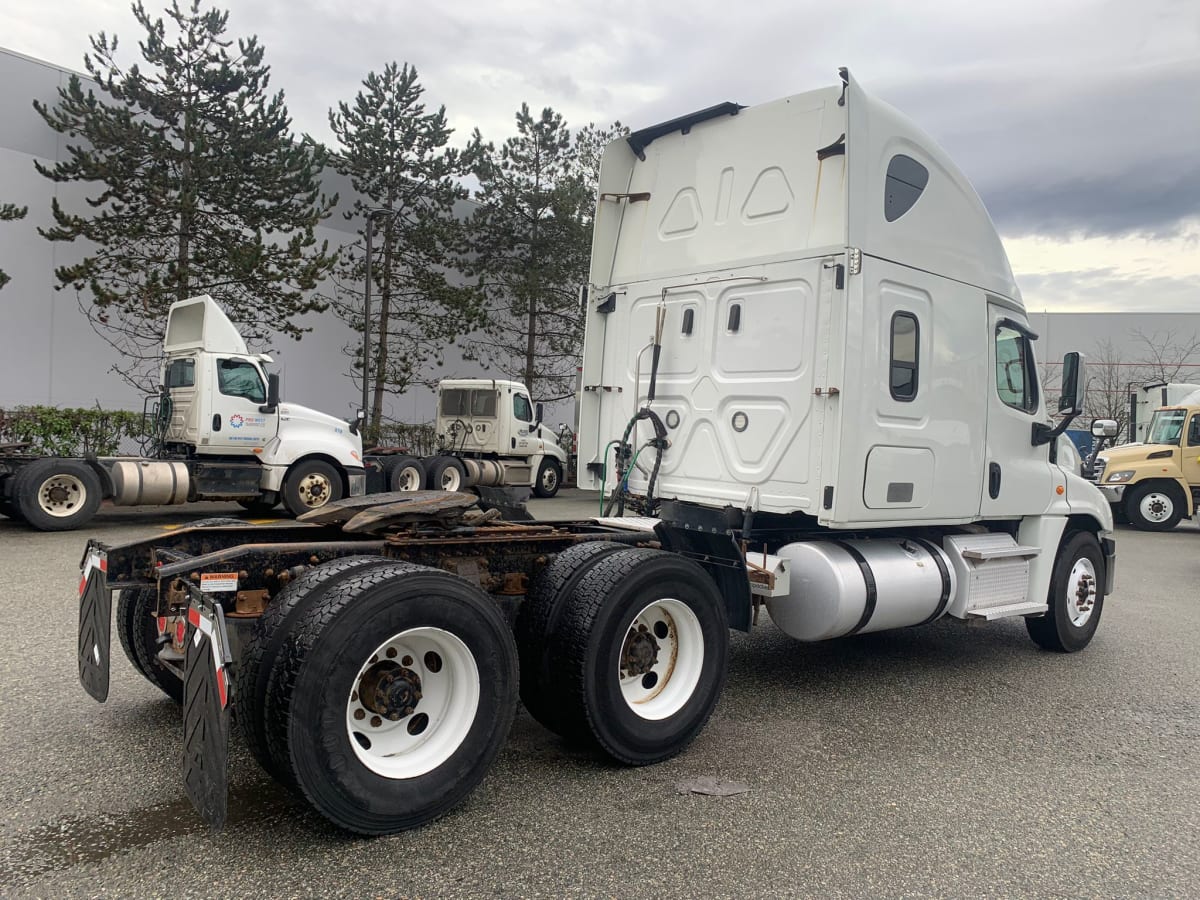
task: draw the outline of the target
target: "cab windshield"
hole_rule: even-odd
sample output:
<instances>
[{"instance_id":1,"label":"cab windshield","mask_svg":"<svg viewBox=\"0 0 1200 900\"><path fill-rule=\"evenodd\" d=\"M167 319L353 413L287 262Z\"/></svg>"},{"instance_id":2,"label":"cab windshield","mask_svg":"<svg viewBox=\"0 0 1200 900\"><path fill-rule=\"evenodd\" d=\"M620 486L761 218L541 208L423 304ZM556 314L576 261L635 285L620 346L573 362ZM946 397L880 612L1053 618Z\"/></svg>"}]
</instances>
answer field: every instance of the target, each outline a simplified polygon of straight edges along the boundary
<instances>
[{"instance_id":1,"label":"cab windshield","mask_svg":"<svg viewBox=\"0 0 1200 900\"><path fill-rule=\"evenodd\" d=\"M1158 410L1153 415L1146 443L1153 444L1179 445L1180 438L1186 414L1186 410Z\"/></svg>"}]
</instances>

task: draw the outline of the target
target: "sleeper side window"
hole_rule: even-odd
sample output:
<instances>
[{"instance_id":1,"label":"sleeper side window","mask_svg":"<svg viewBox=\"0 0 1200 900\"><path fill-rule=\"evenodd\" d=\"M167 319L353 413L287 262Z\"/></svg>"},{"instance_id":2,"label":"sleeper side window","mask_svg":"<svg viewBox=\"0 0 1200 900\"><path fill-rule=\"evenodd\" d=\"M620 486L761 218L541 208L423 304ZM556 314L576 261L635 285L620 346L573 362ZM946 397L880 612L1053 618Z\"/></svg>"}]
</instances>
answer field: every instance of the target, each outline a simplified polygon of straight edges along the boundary
<instances>
[{"instance_id":1,"label":"sleeper side window","mask_svg":"<svg viewBox=\"0 0 1200 900\"><path fill-rule=\"evenodd\" d=\"M996 381L998 394L1001 401L1012 408L1031 413L1036 411L1038 404L1037 384L1032 351L1028 337L1010 326L1001 324L997 327L995 339Z\"/></svg>"},{"instance_id":2,"label":"sleeper side window","mask_svg":"<svg viewBox=\"0 0 1200 900\"><path fill-rule=\"evenodd\" d=\"M174 388L195 387L195 360L191 358L173 360L169 365L167 371L166 385L168 389Z\"/></svg>"},{"instance_id":3,"label":"sleeper side window","mask_svg":"<svg viewBox=\"0 0 1200 900\"><path fill-rule=\"evenodd\" d=\"M906 213L917 201L928 184L929 173L925 166L905 154L899 154L891 158L886 172L884 205L885 221L890 222L895 221Z\"/></svg>"},{"instance_id":4,"label":"sleeper side window","mask_svg":"<svg viewBox=\"0 0 1200 900\"><path fill-rule=\"evenodd\" d=\"M891 396L898 401L909 402L916 398L918 387L919 353L919 325L915 315L905 312L897 312L892 316L891 327L889 384Z\"/></svg>"}]
</instances>

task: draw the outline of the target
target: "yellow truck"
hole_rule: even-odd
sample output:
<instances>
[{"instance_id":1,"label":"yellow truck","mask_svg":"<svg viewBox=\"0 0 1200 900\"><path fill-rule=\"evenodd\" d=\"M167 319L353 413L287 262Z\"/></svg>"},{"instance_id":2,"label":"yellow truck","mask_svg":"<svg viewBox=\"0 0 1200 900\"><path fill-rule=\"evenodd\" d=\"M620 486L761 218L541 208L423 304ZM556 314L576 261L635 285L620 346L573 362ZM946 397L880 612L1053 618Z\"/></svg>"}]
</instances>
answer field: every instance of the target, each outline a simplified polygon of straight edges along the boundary
<instances>
[{"instance_id":1,"label":"yellow truck","mask_svg":"<svg viewBox=\"0 0 1200 900\"><path fill-rule=\"evenodd\" d=\"M1113 447L1100 453L1095 460L1093 478L1117 513L1123 514L1131 525L1144 530L1163 531L1173 529L1181 519L1194 515L1200 503L1200 391L1196 391L1177 405L1165 406L1154 412L1144 442Z\"/></svg>"}]
</instances>

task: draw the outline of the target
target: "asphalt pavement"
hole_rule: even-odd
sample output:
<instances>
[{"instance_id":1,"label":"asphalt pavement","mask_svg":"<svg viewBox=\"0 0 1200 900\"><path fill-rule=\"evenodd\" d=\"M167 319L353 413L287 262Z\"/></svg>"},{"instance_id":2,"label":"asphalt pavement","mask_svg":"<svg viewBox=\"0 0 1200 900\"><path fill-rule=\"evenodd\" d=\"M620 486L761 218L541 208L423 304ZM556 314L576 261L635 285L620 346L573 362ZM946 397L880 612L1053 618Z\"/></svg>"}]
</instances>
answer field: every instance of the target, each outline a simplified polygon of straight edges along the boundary
<instances>
[{"instance_id":1,"label":"asphalt pavement","mask_svg":"<svg viewBox=\"0 0 1200 900\"><path fill-rule=\"evenodd\" d=\"M749 635L734 634L727 689L710 724L686 753L666 763L642 769L621 768L564 743L520 710L506 747L483 785L459 809L428 827L391 838L363 839L341 834L262 773L238 742L232 750L231 822L217 835L201 824L182 792L180 711L126 663L113 636L114 668L109 703L97 705L79 687L75 670L78 564L88 534L114 543L238 508L208 504L157 511L105 510L83 533L41 534L0 518L0 894L7 896L524 896L1131 897L1197 896L1200 887L1200 529L1192 522L1164 535L1122 529L1118 536L1118 591L1105 605L1097 637L1083 653L1067 656L1036 649L1019 620L967 626L954 622L810 645L794 642L766 620ZM562 499L533 503L535 516L559 518L595 514L595 498L569 491ZM679 786L705 776L744 783L750 791L726 798L680 792Z\"/></svg>"}]
</instances>

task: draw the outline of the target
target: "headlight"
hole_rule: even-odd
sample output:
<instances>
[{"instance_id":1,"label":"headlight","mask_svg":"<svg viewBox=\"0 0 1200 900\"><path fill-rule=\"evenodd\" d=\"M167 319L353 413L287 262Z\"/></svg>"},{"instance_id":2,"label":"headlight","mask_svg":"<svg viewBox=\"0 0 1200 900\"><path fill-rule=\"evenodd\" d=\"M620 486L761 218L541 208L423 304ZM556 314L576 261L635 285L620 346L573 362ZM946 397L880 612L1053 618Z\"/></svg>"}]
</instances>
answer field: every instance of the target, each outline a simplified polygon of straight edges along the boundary
<instances>
[{"instance_id":1,"label":"headlight","mask_svg":"<svg viewBox=\"0 0 1200 900\"><path fill-rule=\"evenodd\" d=\"M1106 481L1109 483L1117 483L1129 481L1136 473L1132 470L1124 470L1111 473L1107 476Z\"/></svg>"}]
</instances>

